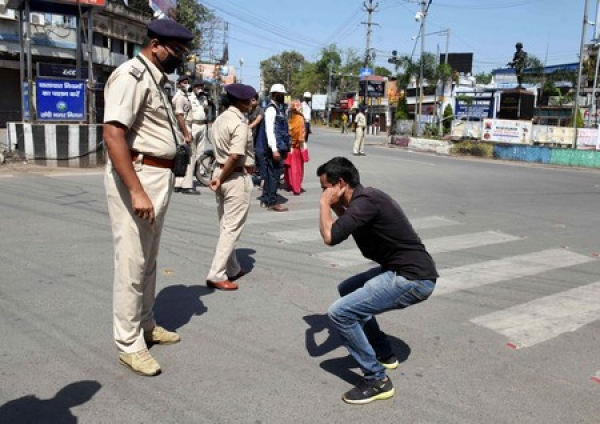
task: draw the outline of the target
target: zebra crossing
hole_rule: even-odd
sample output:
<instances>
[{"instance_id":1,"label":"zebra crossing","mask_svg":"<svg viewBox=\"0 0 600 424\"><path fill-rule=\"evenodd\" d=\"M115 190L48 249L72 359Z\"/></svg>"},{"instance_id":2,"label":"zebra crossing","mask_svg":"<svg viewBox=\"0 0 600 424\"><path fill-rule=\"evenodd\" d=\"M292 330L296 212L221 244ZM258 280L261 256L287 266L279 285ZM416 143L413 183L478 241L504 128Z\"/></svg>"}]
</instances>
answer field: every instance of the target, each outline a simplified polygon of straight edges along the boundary
<instances>
[{"instance_id":1,"label":"zebra crossing","mask_svg":"<svg viewBox=\"0 0 600 424\"><path fill-rule=\"evenodd\" d=\"M469 322L481 328L495 332L504 338L507 345L516 349L528 348L577 330L584 326L600 319L600 281L590 283L484 315L468 318ZM595 257L574 252L565 248L552 248L486 261L475 260L469 264L441 270L434 296L440 298L458 292L484 290L493 284L512 281L545 273L584 265L597 260ZM309 255L314 262L314 267L335 268L365 267L371 262L363 257L357 248L328 247L322 244L318 228L318 208L304 209L298 205L298 209L282 214L256 212L250 215L248 225L260 224L264 228L273 229L265 233L284 249L288 246L297 248L302 244L308 244L313 251ZM412 224L416 230L434 229L438 232L452 228L453 235L432 238L423 240L430 254L451 253L510 243L520 243L526 238L497 231L468 232L466 224L443 216L425 216L411 219ZM277 224L284 224L293 221L295 230L277 230ZM600 382L600 374L592 378ZM456 235L457 229L461 234Z\"/></svg>"}]
</instances>

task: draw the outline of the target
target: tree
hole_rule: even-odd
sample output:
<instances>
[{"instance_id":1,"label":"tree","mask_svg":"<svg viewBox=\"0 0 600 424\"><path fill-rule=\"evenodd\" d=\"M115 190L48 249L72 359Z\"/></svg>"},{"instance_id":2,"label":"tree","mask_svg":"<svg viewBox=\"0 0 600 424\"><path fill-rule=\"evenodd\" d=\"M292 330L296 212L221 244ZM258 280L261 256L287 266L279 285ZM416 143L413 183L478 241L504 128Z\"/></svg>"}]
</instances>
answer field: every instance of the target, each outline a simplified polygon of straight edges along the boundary
<instances>
[{"instance_id":1,"label":"tree","mask_svg":"<svg viewBox=\"0 0 600 424\"><path fill-rule=\"evenodd\" d=\"M406 94L402 93L399 98L396 111L395 114L395 119L398 120L408 120L409 118L408 108L407 103Z\"/></svg>"},{"instance_id":2,"label":"tree","mask_svg":"<svg viewBox=\"0 0 600 424\"><path fill-rule=\"evenodd\" d=\"M194 50L199 48L201 44L201 34L198 27L198 24L215 19L214 14L209 9L193 0L178 0L176 8L175 20L195 34L195 36L190 48Z\"/></svg>"},{"instance_id":3,"label":"tree","mask_svg":"<svg viewBox=\"0 0 600 424\"><path fill-rule=\"evenodd\" d=\"M477 83L482 84L490 84L492 79L492 75L491 73L487 73L481 72L475 75L475 76Z\"/></svg>"},{"instance_id":4,"label":"tree","mask_svg":"<svg viewBox=\"0 0 600 424\"><path fill-rule=\"evenodd\" d=\"M454 119L454 115L453 110L450 104L449 104L444 108L443 115L443 135L450 133L452 120Z\"/></svg>"},{"instance_id":5,"label":"tree","mask_svg":"<svg viewBox=\"0 0 600 424\"><path fill-rule=\"evenodd\" d=\"M298 76L304 68L306 63L303 55L294 51L285 51L280 54L273 56L265 60L260 62L260 68L264 83L267 88L276 83L284 84L288 93L294 96L299 96L302 94L295 85L298 80Z\"/></svg>"}]
</instances>

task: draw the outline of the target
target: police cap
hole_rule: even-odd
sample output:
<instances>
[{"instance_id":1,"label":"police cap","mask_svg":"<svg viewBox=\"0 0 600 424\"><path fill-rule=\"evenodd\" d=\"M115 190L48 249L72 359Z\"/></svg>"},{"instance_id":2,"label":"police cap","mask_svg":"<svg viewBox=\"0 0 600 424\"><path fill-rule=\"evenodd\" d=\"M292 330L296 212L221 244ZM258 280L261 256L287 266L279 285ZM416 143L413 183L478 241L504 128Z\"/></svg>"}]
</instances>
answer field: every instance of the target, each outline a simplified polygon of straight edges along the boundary
<instances>
[{"instance_id":1,"label":"police cap","mask_svg":"<svg viewBox=\"0 0 600 424\"><path fill-rule=\"evenodd\" d=\"M186 44L193 40L194 34L186 28L173 20L167 19L159 19L151 22L147 25L148 35L151 38L155 38L161 40L171 40L185 44Z\"/></svg>"},{"instance_id":2,"label":"police cap","mask_svg":"<svg viewBox=\"0 0 600 424\"><path fill-rule=\"evenodd\" d=\"M239 83L234 83L225 86L225 90L227 94L240 100L248 100L252 98L256 95L256 90L251 86Z\"/></svg>"},{"instance_id":3,"label":"police cap","mask_svg":"<svg viewBox=\"0 0 600 424\"><path fill-rule=\"evenodd\" d=\"M178 77L177 82L179 83L183 81L188 80L189 82L189 78L190 79L188 75L182 75Z\"/></svg>"},{"instance_id":4,"label":"police cap","mask_svg":"<svg viewBox=\"0 0 600 424\"><path fill-rule=\"evenodd\" d=\"M205 81L201 79L200 79L193 81L193 87L199 86L203 86L205 85Z\"/></svg>"}]
</instances>

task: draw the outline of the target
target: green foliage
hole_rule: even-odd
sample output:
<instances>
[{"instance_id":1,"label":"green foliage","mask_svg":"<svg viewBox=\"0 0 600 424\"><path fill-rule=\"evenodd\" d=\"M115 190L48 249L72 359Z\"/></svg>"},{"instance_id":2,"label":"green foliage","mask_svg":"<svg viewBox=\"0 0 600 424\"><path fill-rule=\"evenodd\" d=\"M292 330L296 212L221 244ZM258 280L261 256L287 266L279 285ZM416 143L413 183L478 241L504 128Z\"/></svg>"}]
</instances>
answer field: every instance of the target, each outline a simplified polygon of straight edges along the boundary
<instances>
[{"instance_id":1,"label":"green foliage","mask_svg":"<svg viewBox=\"0 0 600 424\"><path fill-rule=\"evenodd\" d=\"M409 116L406 96L405 95L401 95L398 101L397 108L395 114L395 120L408 120Z\"/></svg>"},{"instance_id":2,"label":"green foliage","mask_svg":"<svg viewBox=\"0 0 600 424\"><path fill-rule=\"evenodd\" d=\"M450 104L449 104L444 108L443 115L443 133L445 134L449 134L451 130L451 125L454 118L454 115L453 110Z\"/></svg>"},{"instance_id":3,"label":"green foliage","mask_svg":"<svg viewBox=\"0 0 600 424\"><path fill-rule=\"evenodd\" d=\"M463 141L456 143L452 146L451 151L454 154L474 156L488 158L493 158L493 144L482 143L477 141Z\"/></svg>"},{"instance_id":4,"label":"green foliage","mask_svg":"<svg viewBox=\"0 0 600 424\"><path fill-rule=\"evenodd\" d=\"M260 62L260 67L265 86L268 90L271 85L278 83L283 84L290 95L297 97L301 95L303 91L299 91L296 85L298 78L297 74L301 73L305 66L306 62L303 55L295 51L285 51L280 54L273 56L266 60Z\"/></svg>"},{"instance_id":5,"label":"green foliage","mask_svg":"<svg viewBox=\"0 0 600 424\"><path fill-rule=\"evenodd\" d=\"M487 73L481 72L475 75L477 83L482 84L490 84L492 79L492 75L491 73Z\"/></svg>"},{"instance_id":6,"label":"green foliage","mask_svg":"<svg viewBox=\"0 0 600 424\"><path fill-rule=\"evenodd\" d=\"M192 50L198 48L201 43L201 35L197 24L215 19L214 15L210 10L193 0L177 0L175 20L195 34L195 38L191 44Z\"/></svg>"}]
</instances>

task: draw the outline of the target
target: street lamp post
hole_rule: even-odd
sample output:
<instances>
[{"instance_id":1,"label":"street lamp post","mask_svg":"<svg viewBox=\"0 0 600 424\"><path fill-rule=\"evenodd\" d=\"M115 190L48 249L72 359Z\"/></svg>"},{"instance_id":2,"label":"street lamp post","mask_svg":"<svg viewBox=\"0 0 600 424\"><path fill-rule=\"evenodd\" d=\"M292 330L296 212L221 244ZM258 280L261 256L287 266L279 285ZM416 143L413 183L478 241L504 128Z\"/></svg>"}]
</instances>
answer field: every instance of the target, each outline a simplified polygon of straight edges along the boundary
<instances>
[{"instance_id":1,"label":"street lamp post","mask_svg":"<svg viewBox=\"0 0 600 424\"><path fill-rule=\"evenodd\" d=\"M588 23L588 10L589 0L585 0L584 13L580 47L579 68L577 81L576 94L574 104L574 108L572 116L572 121L574 132L574 136L572 144L572 148L577 148L577 121L579 105L579 98L581 86L583 61L584 51L585 37Z\"/></svg>"}]
</instances>

